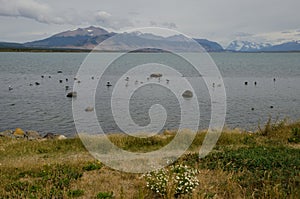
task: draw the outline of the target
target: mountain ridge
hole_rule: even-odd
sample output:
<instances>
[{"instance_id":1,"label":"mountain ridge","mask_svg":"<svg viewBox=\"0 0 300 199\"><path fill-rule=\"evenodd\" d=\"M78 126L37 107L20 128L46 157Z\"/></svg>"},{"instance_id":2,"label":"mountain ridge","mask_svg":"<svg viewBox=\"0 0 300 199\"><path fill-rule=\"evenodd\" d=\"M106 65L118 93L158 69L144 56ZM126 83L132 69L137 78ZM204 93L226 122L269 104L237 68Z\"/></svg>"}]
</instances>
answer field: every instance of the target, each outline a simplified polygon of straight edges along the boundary
<instances>
[{"instance_id":1,"label":"mountain ridge","mask_svg":"<svg viewBox=\"0 0 300 199\"><path fill-rule=\"evenodd\" d=\"M231 42L226 49L226 50L231 51L248 52L252 52L259 51L267 47L273 46L271 44L267 43L262 43L240 40L235 40Z\"/></svg>"},{"instance_id":2,"label":"mountain ridge","mask_svg":"<svg viewBox=\"0 0 300 199\"><path fill-rule=\"evenodd\" d=\"M273 45L269 43L263 43L253 42L241 40L234 40L229 44L225 50L227 51L236 52L296 52L300 51L300 41L291 41L280 44Z\"/></svg>"},{"instance_id":3,"label":"mountain ridge","mask_svg":"<svg viewBox=\"0 0 300 199\"><path fill-rule=\"evenodd\" d=\"M129 33L125 32L121 33L110 32L102 28L93 26L90 26L85 28L78 28L73 30L69 30L58 33L44 39L22 43L4 42L0 42L0 49L37 49L54 50L59 49L82 50L91 50L96 46L105 40L117 34L121 37L124 36L125 40L129 39L130 41L121 42L123 46L116 47L116 46L112 44L112 51L129 48L133 48L137 43L142 41L151 44L156 44L163 40L160 47L170 46L178 50L188 48L186 44L190 39L182 35L174 35L165 37L148 33L137 32ZM279 52L300 51L300 41L294 41L286 42L281 44L273 45L269 43L260 43L251 41L235 40L230 43L225 49L219 43L205 39L194 38L193 40L199 44L208 52L221 52L225 51L234 52Z\"/></svg>"},{"instance_id":4,"label":"mountain ridge","mask_svg":"<svg viewBox=\"0 0 300 199\"><path fill-rule=\"evenodd\" d=\"M35 48L47 48L45 47L54 48L61 48L92 49L100 43L105 40L117 34L113 32L109 32L104 29L92 26L85 28L79 28L75 30L71 30L58 33L52 36L45 39L29 42L24 43L24 47ZM186 42L187 38L181 35L176 35L165 37L160 36L149 33L134 32L130 33L125 32L123 33L119 33L120 37L124 35L124 41L130 39L132 44L135 44L135 40L139 40L141 39L145 42L154 43L158 41L168 42L173 44L177 42ZM195 39L206 51L211 52L219 52L224 51L221 45L216 42L211 41L204 39ZM112 46L112 50L120 50L116 46ZM119 48L126 49L126 45ZM177 51L178 49L180 45L177 45Z\"/></svg>"}]
</instances>

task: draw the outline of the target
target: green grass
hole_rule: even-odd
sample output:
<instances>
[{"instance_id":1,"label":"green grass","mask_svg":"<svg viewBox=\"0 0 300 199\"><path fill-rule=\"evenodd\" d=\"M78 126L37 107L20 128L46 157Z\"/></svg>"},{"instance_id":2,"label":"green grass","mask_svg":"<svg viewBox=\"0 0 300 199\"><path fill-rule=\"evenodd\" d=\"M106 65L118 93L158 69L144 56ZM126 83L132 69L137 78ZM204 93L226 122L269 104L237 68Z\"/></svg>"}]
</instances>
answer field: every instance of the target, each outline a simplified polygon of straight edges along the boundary
<instances>
[{"instance_id":1,"label":"green grass","mask_svg":"<svg viewBox=\"0 0 300 199\"><path fill-rule=\"evenodd\" d=\"M198 132L189 150L174 164L184 164L199 170L198 177L200 184L190 197L195 198L299 198L300 176L300 145L298 141L299 137L300 122L289 123L285 120L273 124L270 120L255 133L250 133L237 129L225 129L212 152L203 159L198 159L198 152L205 135L204 131ZM147 189L145 180L138 174L130 174L112 170L93 158L85 148L79 138L63 140L30 141L13 139L0 137L0 198L136 198L152 198L158 196ZM128 136L115 134L108 137L116 145L128 151L143 152L156 150L168 144L175 137L175 132L169 132L144 139Z\"/></svg>"}]
</instances>

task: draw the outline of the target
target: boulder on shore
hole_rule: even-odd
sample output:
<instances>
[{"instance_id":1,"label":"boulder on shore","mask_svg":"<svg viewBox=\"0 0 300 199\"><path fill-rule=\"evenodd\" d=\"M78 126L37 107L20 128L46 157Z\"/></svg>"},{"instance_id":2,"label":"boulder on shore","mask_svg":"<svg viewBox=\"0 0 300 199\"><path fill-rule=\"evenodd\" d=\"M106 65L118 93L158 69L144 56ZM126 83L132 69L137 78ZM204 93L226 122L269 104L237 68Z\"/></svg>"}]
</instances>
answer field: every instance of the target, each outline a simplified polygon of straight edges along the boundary
<instances>
[{"instance_id":1,"label":"boulder on shore","mask_svg":"<svg viewBox=\"0 0 300 199\"><path fill-rule=\"evenodd\" d=\"M41 136L37 131L29 130L30 131L26 131L25 136L28 140L32 140L41 139L42 137Z\"/></svg>"},{"instance_id":2,"label":"boulder on shore","mask_svg":"<svg viewBox=\"0 0 300 199\"><path fill-rule=\"evenodd\" d=\"M23 137L24 139L25 135L25 132L20 128L16 128L13 134L16 138L21 137Z\"/></svg>"},{"instance_id":3,"label":"boulder on shore","mask_svg":"<svg viewBox=\"0 0 300 199\"><path fill-rule=\"evenodd\" d=\"M63 140L68 138L66 136L52 133L48 133L44 136L43 137L36 131L31 130L25 131L20 128L16 128L15 130L8 130L1 132L0 133L0 137L12 138L16 139L17 138L21 138L29 140L45 140L50 139Z\"/></svg>"},{"instance_id":4,"label":"boulder on shore","mask_svg":"<svg viewBox=\"0 0 300 199\"><path fill-rule=\"evenodd\" d=\"M12 130L6 130L2 132L0 132L0 137L7 137L14 138L14 134L13 136L14 131Z\"/></svg>"},{"instance_id":5,"label":"boulder on shore","mask_svg":"<svg viewBox=\"0 0 300 199\"><path fill-rule=\"evenodd\" d=\"M52 133L48 133L42 138L47 139L51 139L62 140L67 139L67 137L63 135L60 135Z\"/></svg>"},{"instance_id":6,"label":"boulder on shore","mask_svg":"<svg viewBox=\"0 0 300 199\"><path fill-rule=\"evenodd\" d=\"M63 135L60 135L56 136L56 139L60 140L64 140L68 138L67 137Z\"/></svg>"},{"instance_id":7,"label":"boulder on shore","mask_svg":"<svg viewBox=\"0 0 300 199\"><path fill-rule=\"evenodd\" d=\"M51 139L55 139L56 135L53 133L48 133L42 138Z\"/></svg>"}]
</instances>

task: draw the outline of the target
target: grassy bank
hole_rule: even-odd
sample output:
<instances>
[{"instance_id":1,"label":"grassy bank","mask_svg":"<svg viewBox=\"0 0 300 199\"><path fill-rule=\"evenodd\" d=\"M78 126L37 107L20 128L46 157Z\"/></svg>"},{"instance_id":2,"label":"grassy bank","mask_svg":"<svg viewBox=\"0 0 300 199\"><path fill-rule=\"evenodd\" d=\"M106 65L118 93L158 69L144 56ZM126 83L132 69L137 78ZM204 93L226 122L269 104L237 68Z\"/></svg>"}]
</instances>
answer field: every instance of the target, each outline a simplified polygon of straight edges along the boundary
<instances>
[{"instance_id":1,"label":"grassy bank","mask_svg":"<svg viewBox=\"0 0 300 199\"><path fill-rule=\"evenodd\" d=\"M175 195L181 198L300 198L300 121L288 125L285 121L274 124L268 123L257 132L253 133L248 133L238 129L231 130L225 129L213 151L203 159L198 158L198 151L205 136L205 132L199 132L189 150L174 164L187 166L198 170L196 177L199 181L199 185L189 194ZM79 138L74 138L65 140L27 141L0 137L0 198L164 198L172 198L175 194L164 194L155 193L146 186L147 182L141 174L130 174L110 169L101 163L93 159L83 146ZM141 139L120 135L110 135L111 141L120 147L127 150L144 152L158 149L170 142L175 135L171 132L145 139Z\"/></svg>"}]
</instances>

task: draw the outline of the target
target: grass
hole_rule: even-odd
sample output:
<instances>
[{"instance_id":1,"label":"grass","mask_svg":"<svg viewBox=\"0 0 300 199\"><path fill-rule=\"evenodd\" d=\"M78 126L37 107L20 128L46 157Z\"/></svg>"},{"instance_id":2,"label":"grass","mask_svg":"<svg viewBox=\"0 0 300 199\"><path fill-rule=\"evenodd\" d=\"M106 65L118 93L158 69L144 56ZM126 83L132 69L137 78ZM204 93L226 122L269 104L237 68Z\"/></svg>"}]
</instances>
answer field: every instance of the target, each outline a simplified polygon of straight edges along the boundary
<instances>
[{"instance_id":1,"label":"grass","mask_svg":"<svg viewBox=\"0 0 300 199\"><path fill-rule=\"evenodd\" d=\"M198 132L189 149L175 164L184 164L199 170L198 177L200 184L192 194L182 198L294 198L300 198L300 151L299 136L300 122L289 123L284 121L274 123L270 120L255 133L248 133L239 129L225 129L212 152L203 159L198 159L198 151L205 136L205 131ZM141 174L131 174L113 170L93 158L87 151L79 138L75 138L64 140L33 141L21 140L0 137L0 198L153 198L158 196L146 187L146 182ZM115 134L109 136L110 140L119 147L129 151L144 152L156 150L168 144L175 137L175 132L166 132L161 135L157 135L150 138L139 138Z\"/></svg>"}]
</instances>

